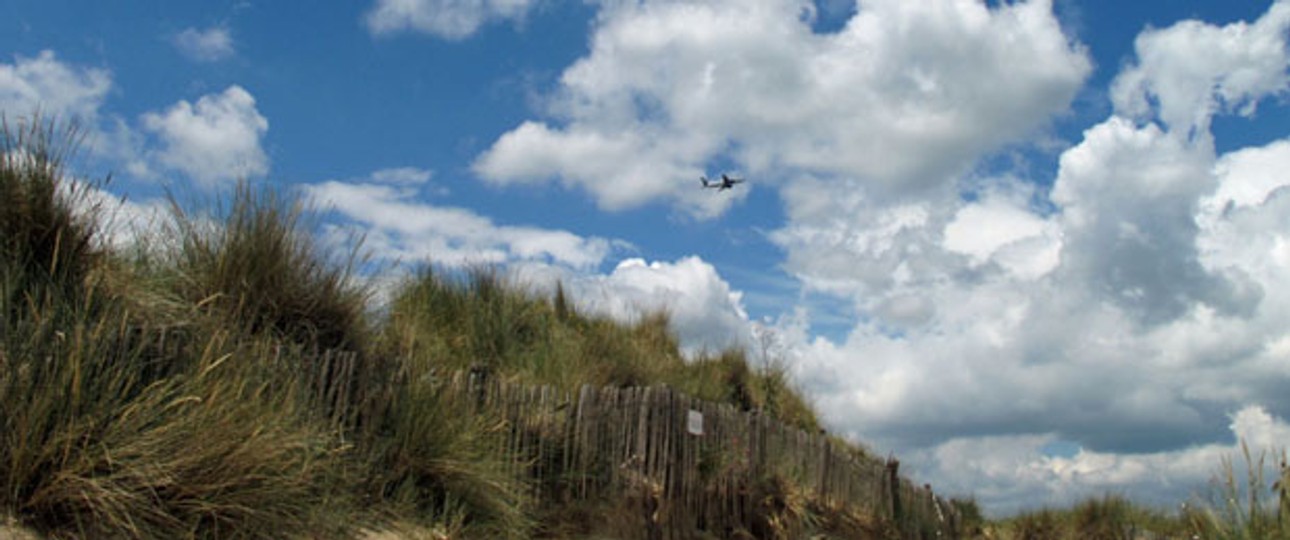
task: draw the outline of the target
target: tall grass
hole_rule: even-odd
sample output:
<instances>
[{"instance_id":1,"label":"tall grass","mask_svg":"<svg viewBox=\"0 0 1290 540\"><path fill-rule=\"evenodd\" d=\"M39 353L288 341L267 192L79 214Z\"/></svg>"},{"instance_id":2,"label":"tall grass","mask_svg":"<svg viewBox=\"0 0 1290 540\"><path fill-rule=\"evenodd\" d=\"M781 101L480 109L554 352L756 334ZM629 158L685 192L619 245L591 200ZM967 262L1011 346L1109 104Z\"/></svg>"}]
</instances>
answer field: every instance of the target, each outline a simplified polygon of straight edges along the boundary
<instances>
[{"instance_id":1,"label":"tall grass","mask_svg":"<svg viewBox=\"0 0 1290 540\"><path fill-rule=\"evenodd\" d=\"M87 195L90 189L107 181L80 181L67 177L63 164L80 140L75 127L59 128L52 122L43 122L38 116L11 126L6 119L0 118L0 202L0 252L5 258L5 294L22 296L21 303L38 304L58 298L74 297L102 254L95 240L99 232L98 215ZM4 315L17 316L8 310Z\"/></svg>"},{"instance_id":2,"label":"tall grass","mask_svg":"<svg viewBox=\"0 0 1290 540\"><path fill-rule=\"evenodd\" d=\"M190 213L171 198L178 245L174 252L180 294L187 300L225 317L224 324L323 349L364 350L369 331L365 318L368 291L355 280L352 272L359 257L358 249L341 257L320 249L309 229L311 212L300 198L268 188L257 189L245 182L239 182L227 207L223 202L215 203L216 216Z\"/></svg>"},{"instance_id":3,"label":"tall grass","mask_svg":"<svg viewBox=\"0 0 1290 540\"><path fill-rule=\"evenodd\" d=\"M445 391L442 383L424 373L403 386L380 428L382 436L368 441L365 490L371 500L379 501L388 514L429 526L440 525L465 538L526 539L534 524L529 517L525 496L528 490L521 478L511 472L498 449L506 424L488 415L472 410L472 404Z\"/></svg>"},{"instance_id":4,"label":"tall grass","mask_svg":"<svg viewBox=\"0 0 1290 540\"><path fill-rule=\"evenodd\" d=\"M1269 482L1265 472L1270 470L1266 451L1254 455L1243 441L1241 445L1242 471L1231 457L1222 458L1219 471L1205 496L1185 505L1180 513L1166 513L1134 504L1122 497L1114 496L1087 499L1066 510L1045 509L1026 513L985 528L992 529L996 537L1017 539L1092 540L1106 539L1171 538L1218 540L1290 540L1290 517L1287 513L1286 477L1290 474L1282 454L1276 481Z\"/></svg>"},{"instance_id":5,"label":"tall grass","mask_svg":"<svg viewBox=\"0 0 1290 540\"><path fill-rule=\"evenodd\" d=\"M12 132L5 126L0 185L6 203L0 206L0 365L0 508L28 525L54 536L151 538L279 536L340 527L327 509L345 498L333 488L342 471L336 446L301 413L293 385L246 358L265 356L265 348L225 339L217 328L209 328L199 347L168 350L156 345L161 335L135 315L107 275L113 270L99 236L99 217L83 198L91 183L71 183L63 173L57 128L34 121Z\"/></svg>"},{"instance_id":6,"label":"tall grass","mask_svg":"<svg viewBox=\"0 0 1290 540\"><path fill-rule=\"evenodd\" d=\"M564 295L562 286L551 299L528 292L522 284L511 282L496 269L482 268L456 274L425 268L402 284L393 295L384 337L388 353L445 370L484 369L534 384L546 384L574 391L582 385L623 387L664 384L701 399L731 404L744 410L760 410L784 422L813 432L821 427L813 408L793 385L785 367L777 362L754 367L743 350L729 350L685 360L666 313L649 313L630 324L580 313Z\"/></svg>"},{"instance_id":7,"label":"tall grass","mask_svg":"<svg viewBox=\"0 0 1290 540\"><path fill-rule=\"evenodd\" d=\"M345 537L380 523L399 522L463 538L523 538L552 529L532 516L555 520L552 508L533 508L529 494L552 487L529 485L523 467L500 456L499 439L511 427L444 392L441 377L460 368L565 388L665 384L702 398L766 412L805 429L818 429L818 419L781 367L751 365L741 350L684 358L665 314L648 314L630 325L581 313L560 288L552 299L537 296L492 269L453 273L424 270L397 290L383 317L372 317L367 289L355 275L358 252L331 253L313 237L310 207L291 193L242 185L208 214L172 201L171 230L123 254L102 236L103 210L93 204L102 181L71 179L63 167L77 136L38 119L0 130L0 420L0 514L52 537L167 538ZM781 475L765 478L763 502L779 510L765 526L790 536L799 531L857 526L855 516L824 508ZM359 359L355 371L315 365L319 351L340 349ZM326 401L317 388L343 384L350 401ZM340 414L319 406L360 407L365 414Z\"/></svg>"},{"instance_id":8,"label":"tall grass","mask_svg":"<svg viewBox=\"0 0 1290 540\"><path fill-rule=\"evenodd\" d=\"M1232 457L1223 458L1220 472L1212 484L1208 499L1190 507L1184 516L1192 530L1203 537L1223 540L1290 539L1290 515L1286 515L1287 493L1284 482L1287 474L1283 452L1278 481L1269 482L1265 476L1267 468L1267 453L1261 450L1255 457L1246 443L1242 441L1241 448L1245 471L1244 478L1239 478ZM1278 495L1278 500L1272 500L1269 495Z\"/></svg>"}]
</instances>

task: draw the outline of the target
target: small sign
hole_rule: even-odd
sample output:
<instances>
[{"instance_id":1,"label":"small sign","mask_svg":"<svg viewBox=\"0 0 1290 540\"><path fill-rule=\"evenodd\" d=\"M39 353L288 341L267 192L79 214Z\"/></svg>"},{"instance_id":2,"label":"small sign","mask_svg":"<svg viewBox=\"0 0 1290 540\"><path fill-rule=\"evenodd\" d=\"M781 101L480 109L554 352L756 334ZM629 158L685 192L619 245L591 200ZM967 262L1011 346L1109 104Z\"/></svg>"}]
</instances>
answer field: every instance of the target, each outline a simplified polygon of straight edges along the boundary
<instances>
[{"instance_id":1,"label":"small sign","mask_svg":"<svg viewBox=\"0 0 1290 540\"><path fill-rule=\"evenodd\" d=\"M701 412L694 410L689 410L687 417L687 430L690 435L701 436L704 434L703 421L703 416Z\"/></svg>"}]
</instances>

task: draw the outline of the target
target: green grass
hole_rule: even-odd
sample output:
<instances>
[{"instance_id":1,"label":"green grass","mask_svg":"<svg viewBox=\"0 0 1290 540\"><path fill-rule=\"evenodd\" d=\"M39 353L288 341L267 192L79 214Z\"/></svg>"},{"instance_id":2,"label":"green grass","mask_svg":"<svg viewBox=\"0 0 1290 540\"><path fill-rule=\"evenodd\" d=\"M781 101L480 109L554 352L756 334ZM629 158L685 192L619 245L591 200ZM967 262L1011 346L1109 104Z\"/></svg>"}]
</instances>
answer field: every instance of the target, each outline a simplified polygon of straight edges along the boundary
<instances>
[{"instance_id":1,"label":"green grass","mask_svg":"<svg viewBox=\"0 0 1290 540\"><path fill-rule=\"evenodd\" d=\"M388 354L443 370L486 369L524 382L577 391L582 385L624 387L664 384L703 400L731 404L743 410L761 410L784 422L809 431L819 430L819 418L779 363L754 368L744 351L733 349L686 360L670 328L670 321L664 313L647 314L631 325L578 313L559 287L552 298L538 297L522 284L512 282L498 272L488 268L453 274L424 269L395 289L382 341Z\"/></svg>"},{"instance_id":2,"label":"green grass","mask_svg":"<svg viewBox=\"0 0 1290 540\"><path fill-rule=\"evenodd\" d=\"M309 419L293 384L260 361L275 347L268 343L233 339L219 326L188 320L182 329L189 347L166 347L162 331L133 309L141 304L121 296L123 274L102 240L96 209L87 204L86 192L98 183L68 179L63 169L56 130L33 122L3 136L0 188L5 198L0 220L0 350L0 509L29 526L51 536L166 538L263 536L266 530L285 535L338 528L330 508L345 499L334 480L345 470L334 440Z\"/></svg>"},{"instance_id":3,"label":"green grass","mask_svg":"<svg viewBox=\"0 0 1290 540\"><path fill-rule=\"evenodd\" d=\"M223 324L324 350L335 349L363 351L370 334L366 321L368 291L354 280L353 267L360 257L357 251L339 256L321 249L309 233L311 222L309 209L299 198L269 188L257 189L240 181L229 204L214 203L215 215L193 214L172 199L175 229L171 235L179 244L168 249L177 278L177 292L185 300L223 318Z\"/></svg>"},{"instance_id":4,"label":"green grass","mask_svg":"<svg viewBox=\"0 0 1290 540\"><path fill-rule=\"evenodd\" d=\"M630 325L581 312L561 285L548 297L490 267L457 272L426 266L395 287L387 306L372 306L371 289L355 270L363 260L358 250L335 252L315 238L311 208L294 194L239 184L229 198L192 208L172 199L169 229L116 248L104 236L105 212L94 192L108 180L76 178L65 167L79 136L38 118L0 126L0 352L0 498L1 536L21 527L51 538L258 538L355 537L363 530L395 529L403 535L457 538L522 538L628 530L634 509L626 499L551 504L561 485L539 485L496 450L513 426L474 409L445 388L445 375L464 370L567 390L664 384L694 397L764 414L813 434L822 424L781 360L736 349L684 356L665 313L645 313ZM1087 500L1068 510L1038 510L1001 523L985 523L973 501L954 501L969 530L1008 538L1119 539L1147 530L1165 537L1236 539L1288 538L1290 472L1283 452L1276 478L1266 478L1266 455L1245 451L1243 476L1227 459L1210 495L1179 515L1165 515L1113 496ZM746 488L758 520L748 533L768 538L893 536L892 523L822 503L796 484L792 470L771 468ZM319 365L323 350L346 351L334 364ZM339 389L351 398L342 411L331 396ZM858 457L871 458L863 448L849 445Z\"/></svg>"},{"instance_id":5,"label":"green grass","mask_svg":"<svg viewBox=\"0 0 1290 540\"><path fill-rule=\"evenodd\" d=\"M622 512L636 512L628 498L578 503L601 516L568 519L580 507L559 500L565 481L589 471L549 471L559 460L547 455L540 481L528 470L538 456L505 456L498 450L516 428L464 402L445 386L447 374L468 369L513 381L564 389L666 385L692 396L763 414L815 434L821 422L780 361L734 349L684 356L666 313L645 313L630 324L581 312L560 285L547 297L493 268L446 270L427 265L395 288L387 304L373 305L372 287L355 270L363 265L361 250L335 251L316 238L313 209L294 193L240 183L226 198L187 204L174 197L160 230L136 232L132 242L109 242L103 227L113 217L96 203L107 180L76 178L66 168L79 136L37 118L0 126L0 368L0 513L7 535L19 526L49 538L343 538L386 529L408 536L467 538L559 537L561 531L606 532L635 526ZM773 538L890 536L889 523L820 501L787 470L771 469L749 486L750 504L758 510L757 534ZM557 437L541 427L528 426L524 437Z\"/></svg>"},{"instance_id":6,"label":"green grass","mask_svg":"<svg viewBox=\"0 0 1290 540\"><path fill-rule=\"evenodd\" d=\"M1237 469L1231 457L1223 459L1221 470L1212 483L1208 497L1199 504L1190 506L1183 516L1191 530L1205 538L1225 540L1290 539L1290 517L1287 506L1288 496L1285 480L1290 473L1286 466L1285 455L1282 451L1278 479L1272 483L1264 476L1268 469L1266 461L1268 454L1261 451L1255 456L1243 441L1241 447L1244 466L1244 478L1238 478Z\"/></svg>"},{"instance_id":7,"label":"green grass","mask_svg":"<svg viewBox=\"0 0 1290 540\"><path fill-rule=\"evenodd\" d=\"M408 279L380 312L371 305L370 288L355 274L360 252L332 252L314 238L311 208L293 194L239 184L228 199L192 206L173 198L166 230L142 232L124 248L104 237L105 214L93 192L108 181L71 177L65 167L77 140L76 132L36 118L0 128L0 369L0 516L48 537L219 538L345 537L391 525L455 537L524 538L548 527L557 511L532 507L533 485L496 451L508 428L501 420L470 411L444 391L442 375L459 369L483 369L510 379L565 388L667 384L702 398L769 412L803 428L817 429L819 420L781 368L752 368L742 350L684 359L665 314L647 314L631 325L580 313L561 288L550 298L538 297L492 268L453 273L426 268ZM346 350L357 366L342 376L339 365L317 365L321 350ZM329 410L336 385L343 385L362 412Z\"/></svg>"},{"instance_id":8,"label":"green grass","mask_svg":"<svg viewBox=\"0 0 1290 540\"><path fill-rule=\"evenodd\" d=\"M1163 538L1221 540L1290 540L1290 517L1287 513L1285 479L1290 473L1282 452L1277 481L1269 482L1264 473L1271 469L1266 461L1267 453L1254 454L1242 443L1243 474L1238 473L1238 468L1230 457L1223 460L1208 492L1196 498L1179 512L1169 513L1135 504L1122 497L1109 495L1085 500L1068 509L1043 509L1024 513L1006 520L983 525L983 529L994 532L988 537L1021 540L1131 540L1139 538Z\"/></svg>"}]
</instances>

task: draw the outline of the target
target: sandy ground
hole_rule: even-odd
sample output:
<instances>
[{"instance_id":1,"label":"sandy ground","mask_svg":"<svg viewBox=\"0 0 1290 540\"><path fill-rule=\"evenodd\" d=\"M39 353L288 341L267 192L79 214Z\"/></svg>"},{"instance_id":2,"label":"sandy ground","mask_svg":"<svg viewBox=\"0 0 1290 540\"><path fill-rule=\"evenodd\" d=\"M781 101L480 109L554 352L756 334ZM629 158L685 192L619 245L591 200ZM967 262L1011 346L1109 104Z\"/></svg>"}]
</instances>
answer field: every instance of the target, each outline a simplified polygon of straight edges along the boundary
<instances>
[{"instance_id":1,"label":"sandy ground","mask_svg":"<svg viewBox=\"0 0 1290 540\"><path fill-rule=\"evenodd\" d=\"M8 516L4 516L0 518L0 540L40 540L39 536L19 526L14 519Z\"/></svg>"},{"instance_id":2,"label":"sandy ground","mask_svg":"<svg viewBox=\"0 0 1290 540\"><path fill-rule=\"evenodd\" d=\"M390 530L378 532L372 531L361 531L356 540L448 540L447 536L432 530L408 525L396 525ZM20 526L12 517L0 516L0 540L42 540L42 537L31 531Z\"/></svg>"}]
</instances>

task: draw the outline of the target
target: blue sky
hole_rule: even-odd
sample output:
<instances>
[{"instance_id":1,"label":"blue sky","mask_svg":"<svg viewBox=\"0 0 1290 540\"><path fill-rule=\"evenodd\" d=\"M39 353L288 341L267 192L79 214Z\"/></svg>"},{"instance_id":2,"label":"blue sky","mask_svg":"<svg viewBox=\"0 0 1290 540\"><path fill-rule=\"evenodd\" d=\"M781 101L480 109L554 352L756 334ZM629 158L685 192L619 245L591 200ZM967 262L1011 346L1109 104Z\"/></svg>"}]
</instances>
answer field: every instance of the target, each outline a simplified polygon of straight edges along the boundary
<instances>
[{"instance_id":1,"label":"blue sky","mask_svg":"<svg viewBox=\"0 0 1290 540\"><path fill-rule=\"evenodd\" d=\"M625 319L666 307L690 350L772 343L834 431L903 458L912 474L950 494L974 494L995 514L1109 491L1171 505L1200 488L1238 438L1269 446L1290 442L1290 332L1290 229L1282 187L1290 185L1289 1L1028 1L781 0L369 0L347 3L237 2L6 2L0 3L0 109L12 121L36 110L80 122L89 136L80 166L87 175L113 174L126 225L147 227L166 187L199 194L224 194L238 177L300 189L327 209L323 234L359 229L380 261L504 264L537 290L562 280L586 309ZM746 176L749 182L725 193L700 189L698 175Z\"/></svg>"}]
</instances>

